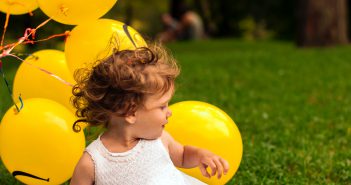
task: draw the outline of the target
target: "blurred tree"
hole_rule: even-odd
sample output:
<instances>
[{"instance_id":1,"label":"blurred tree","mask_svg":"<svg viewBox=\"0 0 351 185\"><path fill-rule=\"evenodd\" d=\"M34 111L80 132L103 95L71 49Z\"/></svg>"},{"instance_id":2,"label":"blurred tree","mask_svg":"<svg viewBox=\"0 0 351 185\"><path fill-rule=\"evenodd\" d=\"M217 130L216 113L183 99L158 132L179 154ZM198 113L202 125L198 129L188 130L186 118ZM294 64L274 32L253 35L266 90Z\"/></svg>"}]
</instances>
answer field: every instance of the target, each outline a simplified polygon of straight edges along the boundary
<instances>
[{"instance_id":1,"label":"blurred tree","mask_svg":"<svg viewBox=\"0 0 351 185\"><path fill-rule=\"evenodd\" d=\"M228 0L215 1L207 0L191 0L194 6L200 14L203 17L206 29L211 36L235 36L240 37L245 35L240 25L244 20L244 22L251 18L256 28L265 30L254 30L253 33L266 32L273 33L274 37L280 39L293 39L295 35L295 23L296 25L294 10L296 6L294 0L264 0L266 1L258 0L234 0L236 1Z\"/></svg>"},{"instance_id":2,"label":"blurred tree","mask_svg":"<svg viewBox=\"0 0 351 185\"><path fill-rule=\"evenodd\" d=\"M211 5L209 0L194 0L195 8L196 9L198 10L199 15L203 18L204 28L206 33L210 35L212 35L217 32L218 28L216 27L216 23L213 17L211 9Z\"/></svg>"},{"instance_id":3,"label":"blurred tree","mask_svg":"<svg viewBox=\"0 0 351 185\"><path fill-rule=\"evenodd\" d=\"M200 14L204 23L205 29L209 36L216 37L246 37L255 39L268 38L295 40L301 45L329 45L335 43L347 43L347 11L348 5L347 0L264 0L222 0L218 1L204 0L186 0L188 4ZM170 11L170 4L171 0L150 0L146 1L142 0L124 1L119 0L116 4L104 17L127 23L137 30L145 37L153 37L163 29L161 19L161 15ZM23 33L26 27L35 27L47 18L39 9L33 12L34 16L25 15L19 16L11 16L8 31L6 35L6 43L14 39L18 39ZM65 25L52 21L41 30L37 32L39 38L43 38L49 35L60 33L73 28L73 26ZM55 47L57 41L62 43L63 39L54 39L54 40L34 45L34 47ZM0 14L0 21L2 25L5 21L5 14Z\"/></svg>"},{"instance_id":4,"label":"blurred tree","mask_svg":"<svg viewBox=\"0 0 351 185\"><path fill-rule=\"evenodd\" d=\"M298 13L298 35L297 42L298 46L328 46L340 44L344 44L348 43L347 18L347 0L299 0Z\"/></svg>"}]
</instances>

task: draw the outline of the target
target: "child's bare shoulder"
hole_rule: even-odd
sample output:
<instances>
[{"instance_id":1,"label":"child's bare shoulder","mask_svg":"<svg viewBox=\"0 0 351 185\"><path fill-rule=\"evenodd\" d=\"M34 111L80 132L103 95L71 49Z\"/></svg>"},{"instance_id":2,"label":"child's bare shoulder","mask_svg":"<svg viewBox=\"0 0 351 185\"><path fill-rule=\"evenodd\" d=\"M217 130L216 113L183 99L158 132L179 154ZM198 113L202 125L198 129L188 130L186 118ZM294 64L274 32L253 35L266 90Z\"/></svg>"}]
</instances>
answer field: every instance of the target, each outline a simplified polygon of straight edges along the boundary
<instances>
[{"instance_id":1,"label":"child's bare shoulder","mask_svg":"<svg viewBox=\"0 0 351 185\"><path fill-rule=\"evenodd\" d=\"M84 152L78 164L79 166L79 164L84 167L87 168L92 169L90 170L94 171L94 163L91 156L88 152Z\"/></svg>"},{"instance_id":2,"label":"child's bare shoulder","mask_svg":"<svg viewBox=\"0 0 351 185\"><path fill-rule=\"evenodd\" d=\"M167 131L163 131L162 135L161 136L161 140L166 147L171 158L171 159L175 166L180 167L182 166L182 159L184 150L183 145L178 142L175 140L173 138Z\"/></svg>"},{"instance_id":3,"label":"child's bare shoulder","mask_svg":"<svg viewBox=\"0 0 351 185\"><path fill-rule=\"evenodd\" d=\"M92 184L94 181L94 163L90 155L86 152L84 152L75 168L74 173L71 180L71 185L78 184Z\"/></svg>"},{"instance_id":4,"label":"child's bare shoulder","mask_svg":"<svg viewBox=\"0 0 351 185\"><path fill-rule=\"evenodd\" d=\"M173 139L171 135L166 131L164 130L162 133L160 138L162 142L165 146L168 150L170 144L172 143Z\"/></svg>"}]
</instances>

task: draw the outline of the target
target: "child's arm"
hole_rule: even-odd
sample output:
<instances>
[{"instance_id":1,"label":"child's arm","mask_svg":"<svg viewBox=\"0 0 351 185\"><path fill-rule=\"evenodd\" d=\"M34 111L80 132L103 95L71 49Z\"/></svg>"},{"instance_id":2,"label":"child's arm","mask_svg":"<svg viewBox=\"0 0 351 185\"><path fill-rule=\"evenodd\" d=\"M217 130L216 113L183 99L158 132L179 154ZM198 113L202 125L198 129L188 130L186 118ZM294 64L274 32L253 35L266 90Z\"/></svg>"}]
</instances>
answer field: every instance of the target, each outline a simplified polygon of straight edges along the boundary
<instances>
[{"instance_id":1,"label":"child's arm","mask_svg":"<svg viewBox=\"0 0 351 185\"><path fill-rule=\"evenodd\" d=\"M94 165L90 155L85 152L84 152L78 163L75 168L73 175L70 182L70 185L93 185L94 183Z\"/></svg>"},{"instance_id":2,"label":"child's arm","mask_svg":"<svg viewBox=\"0 0 351 185\"><path fill-rule=\"evenodd\" d=\"M166 145L169 151L170 156L175 166L183 168L188 168L199 167L201 171L202 175L209 178L217 173L217 178L221 178L222 174L226 174L229 169L229 165L227 161L220 157L207 150L192 146L183 146L178 142L174 140L170 134L164 131L161 137L162 140ZM210 167L212 172L210 176L207 170L207 167Z\"/></svg>"}]
</instances>

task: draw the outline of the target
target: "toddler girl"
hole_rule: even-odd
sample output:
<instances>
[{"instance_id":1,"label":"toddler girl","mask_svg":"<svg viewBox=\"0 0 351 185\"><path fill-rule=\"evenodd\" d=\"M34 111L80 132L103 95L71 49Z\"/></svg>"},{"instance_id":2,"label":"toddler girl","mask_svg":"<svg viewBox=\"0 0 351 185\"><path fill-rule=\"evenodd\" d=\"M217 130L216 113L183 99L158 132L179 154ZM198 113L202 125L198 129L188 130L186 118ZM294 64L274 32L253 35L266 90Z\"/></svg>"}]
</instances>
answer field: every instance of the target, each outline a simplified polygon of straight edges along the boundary
<instances>
[{"instance_id":1,"label":"toddler girl","mask_svg":"<svg viewBox=\"0 0 351 185\"><path fill-rule=\"evenodd\" d=\"M179 69L174 58L170 56L162 46L155 45L134 50L126 50L114 52L109 58L100 62L90 70L79 70L75 75L77 82L73 89L74 96L73 101L74 105L77 109L77 117L83 118L75 123L82 121L87 122L92 126L104 125L106 129L100 136L87 147L76 167L71 181L72 185L92 184L103 185L177 185L204 184L204 183L179 171L176 167L185 168L199 167L203 175L209 178L217 173L217 179L228 172L229 166L225 160L209 151L192 146L184 146L173 139L171 135L164 130L169 118L172 114L167 105L174 92L174 82L179 73ZM211 175L207 170L208 166L211 170Z\"/></svg>"}]
</instances>

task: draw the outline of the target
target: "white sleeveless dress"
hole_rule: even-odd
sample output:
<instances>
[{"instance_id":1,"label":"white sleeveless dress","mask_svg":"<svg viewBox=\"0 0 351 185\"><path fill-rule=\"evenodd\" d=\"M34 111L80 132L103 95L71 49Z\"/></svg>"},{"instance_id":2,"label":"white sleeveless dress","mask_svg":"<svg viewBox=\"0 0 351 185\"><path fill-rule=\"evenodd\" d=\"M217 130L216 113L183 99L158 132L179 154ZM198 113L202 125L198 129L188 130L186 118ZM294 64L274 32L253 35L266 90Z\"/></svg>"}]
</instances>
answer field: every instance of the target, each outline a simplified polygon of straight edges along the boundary
<instances>
[{"instance_id":1,"label":"white sleeveless dress","mask_svg":"<svg viewBox=\"0 0 351 185\"><path fill-rule=\"evenodd\" d=\"M95 184L98 185L204 185L205 183L185 174L177 169L172 162L168 152L160 139L152 140L140 140L136 146L127 152L119 153L112 153L107 150L101 141L100 137L94 141L86 148L86 152L90 155L94 163L95 169Z\"/></svg>"}]
</instances>

